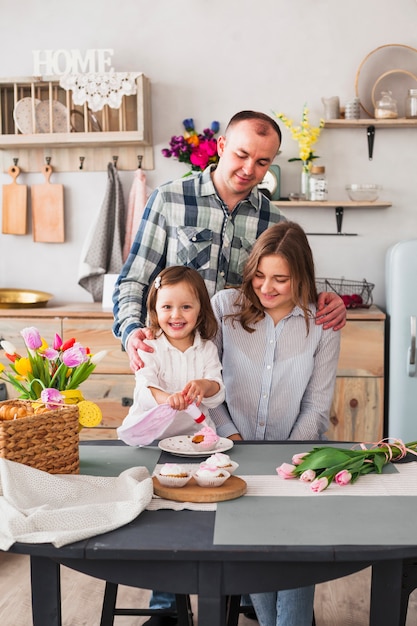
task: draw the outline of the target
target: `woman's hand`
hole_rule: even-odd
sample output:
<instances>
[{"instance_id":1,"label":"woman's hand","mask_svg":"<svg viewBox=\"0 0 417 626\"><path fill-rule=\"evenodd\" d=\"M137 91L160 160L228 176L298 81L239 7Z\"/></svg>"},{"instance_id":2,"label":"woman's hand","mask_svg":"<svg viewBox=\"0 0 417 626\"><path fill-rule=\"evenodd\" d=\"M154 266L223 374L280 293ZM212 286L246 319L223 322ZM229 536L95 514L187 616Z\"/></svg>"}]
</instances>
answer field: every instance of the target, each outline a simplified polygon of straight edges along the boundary
<instances>
[{"instance_id":1,"label":"woman's hand","mask_svg":"<svg viewBox=\"0 0 417 626\"><path fill-rule=\"evenodd\" d=\"M324 329L329 329L331 328L336 331L342 329L346 323L346 308L344 302L336 293L330 292L323 292L318 295L318 300L316 318L316 324L322 324Z\"/></svg>"},{"instance_id":2,"label":"woman's hand","mask_svg":"<svg viewBox=\"0 0 417 626\"><path fill-rule=\"evenodd\" d=\"M138 370L142 368L144 364L138 353L138 349L148 352L153 352L153 348L144 342L145 339L153 339L154 337L153 332L148 328L141 328L134 331L130 336L126 347L126 351L129 357L130 367L134 373Z\"/></svg>"}]
</instances>

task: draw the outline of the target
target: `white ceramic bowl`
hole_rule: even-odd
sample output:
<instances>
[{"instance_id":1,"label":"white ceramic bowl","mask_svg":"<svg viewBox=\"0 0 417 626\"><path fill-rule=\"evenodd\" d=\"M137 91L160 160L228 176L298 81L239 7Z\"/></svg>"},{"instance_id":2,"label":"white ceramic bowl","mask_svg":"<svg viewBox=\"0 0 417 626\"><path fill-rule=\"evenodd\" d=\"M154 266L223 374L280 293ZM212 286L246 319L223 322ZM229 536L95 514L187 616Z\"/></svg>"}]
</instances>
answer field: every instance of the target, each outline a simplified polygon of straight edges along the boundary
<instances>
[{"instance_id":1,"label":"white ceramic bowl","mask_svg":"<svg viewBox=\"0 0 417 626\"><path fill-rule=\"evenodd\" d=\"M350 199L353 201L361 202L372 202L377 200L379 196L382 186L375 184L352 184L346 186L346 190Z\"/></svg>"}]
</instances>

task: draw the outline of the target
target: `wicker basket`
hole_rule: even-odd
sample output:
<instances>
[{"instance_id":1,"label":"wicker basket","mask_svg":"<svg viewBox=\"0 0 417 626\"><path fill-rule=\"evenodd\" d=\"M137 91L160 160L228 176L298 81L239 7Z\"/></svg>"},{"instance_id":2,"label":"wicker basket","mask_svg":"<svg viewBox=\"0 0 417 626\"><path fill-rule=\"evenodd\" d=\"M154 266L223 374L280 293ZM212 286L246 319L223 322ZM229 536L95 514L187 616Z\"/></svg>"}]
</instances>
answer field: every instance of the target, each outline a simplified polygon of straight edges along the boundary
<instances>
[{"instance_id":1,"label":"wicker basket","mask_svg":"<svg viewBox=\"0 0 417 626\"><path fill-rule=\"evenodd\" d=\"M327 278L316 278L316 284L317 289L319 292L328 291L326 292L333 291L343 298L345 301L346 308L369 308L373 302L372 292L375 285L364 280L360 281L347 280L343 278L339 279ZM362 302L359 299L351 298L353 296L359 296Z\"/></svg>"},{"instance_id":2,"label":"wicker basket","mask_svg":"<svg viewBox=\"0 0 417 626\"><path fill-rule=\"evenodd\" d=\"M74 405L64 405L64 406L38 414L34 414L11 420L0 419L0 457L9 460L25 464L34 468L54 474L74 474L79 473L79 434L78 407ZM19 405L29 407L33 403L25 400L7 400L0 405Z\"/></svg>"}]
</instances>

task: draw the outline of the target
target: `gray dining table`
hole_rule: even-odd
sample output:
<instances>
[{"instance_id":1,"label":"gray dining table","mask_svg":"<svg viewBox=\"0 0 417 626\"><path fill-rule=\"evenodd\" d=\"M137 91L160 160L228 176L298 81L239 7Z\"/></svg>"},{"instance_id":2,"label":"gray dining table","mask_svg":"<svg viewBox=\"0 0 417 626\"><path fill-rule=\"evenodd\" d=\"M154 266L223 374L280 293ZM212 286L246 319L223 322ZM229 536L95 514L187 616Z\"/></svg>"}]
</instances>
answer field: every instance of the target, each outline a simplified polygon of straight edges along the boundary
<instances>
[{"instance_id":1,"label":"gray dining table","mask_svg":"<svg viewBox=\"0 0 417 626\"><path fill-rule=\"evenodd\" d=\"M315 444L308 442L237 442L227 454L240 465L236 473L249 483L247 494L236 499L216 503L213 510L164 509L143 511L135 520L113 531L58 548L50 544L14 544L10 551L31 555L33 626L62 626L59 566L63 565L99 579L140 588L165 590L178 594L198 594L198 626L226 626L226 597L243 594L292 588L327 581L354 573L369 566L373 567L369 626L399 625L401 609L401 584L404 560L417 557L417 495L405 495L401 489L395 492L395 484L401 485L405 479L395 466L390 465L386 471L394 490L386 493L383 488L383 476L373 476L375 488L368 492L358 483L344 487L333 486L321 494L314 494L300 481L284 481L277 476L276 467L283 462L291 462L293 453L309 451ZM157 447L133 448L115 440L80 444L81 472L85 474L116 476L128 467L145 465L151 473L157 464L167 462L198 463L203 459L193 456L179 458Z\"/></svg>"}]
</instances>

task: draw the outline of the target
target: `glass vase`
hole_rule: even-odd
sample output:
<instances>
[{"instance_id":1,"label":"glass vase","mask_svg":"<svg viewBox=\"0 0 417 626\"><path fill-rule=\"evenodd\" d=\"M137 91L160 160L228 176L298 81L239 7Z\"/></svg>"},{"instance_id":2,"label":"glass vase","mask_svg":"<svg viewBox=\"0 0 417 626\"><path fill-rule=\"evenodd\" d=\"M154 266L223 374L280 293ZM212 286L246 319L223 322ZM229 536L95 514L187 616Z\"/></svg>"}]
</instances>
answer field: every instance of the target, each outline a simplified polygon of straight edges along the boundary
<instances>
[{"instance_id":1,"label":"glass vase","mask_svg":"<svg viewBox=\"0 0 417 626\"><path fill-rule=\"evenodd\" d=\"M307 200L308 200L309 196L309 188L310 170L307 168L303 167L302 171L301 172L301 188L300 192L302 197Z\"/></svg>"}]
</instances>

